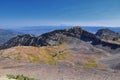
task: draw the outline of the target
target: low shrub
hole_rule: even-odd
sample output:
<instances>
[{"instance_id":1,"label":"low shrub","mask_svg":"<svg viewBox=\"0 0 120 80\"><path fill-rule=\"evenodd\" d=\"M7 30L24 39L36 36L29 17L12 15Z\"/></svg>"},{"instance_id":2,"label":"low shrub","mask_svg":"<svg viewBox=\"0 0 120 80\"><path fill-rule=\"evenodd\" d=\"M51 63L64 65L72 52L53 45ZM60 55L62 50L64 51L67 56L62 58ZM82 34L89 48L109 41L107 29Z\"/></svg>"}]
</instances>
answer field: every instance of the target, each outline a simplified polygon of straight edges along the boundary
<instances>
[{"instance_id":1,"label":"low shrub","mask_svg":"<svg viewBox=\"0 0 120 80\"><path fill-rule=\"evenodd\" d=\"M22 75L15 75L7 74L7 77L10 79L23 80L35 80L37 79L27 77Z\"/></svg>"}]
</instances>

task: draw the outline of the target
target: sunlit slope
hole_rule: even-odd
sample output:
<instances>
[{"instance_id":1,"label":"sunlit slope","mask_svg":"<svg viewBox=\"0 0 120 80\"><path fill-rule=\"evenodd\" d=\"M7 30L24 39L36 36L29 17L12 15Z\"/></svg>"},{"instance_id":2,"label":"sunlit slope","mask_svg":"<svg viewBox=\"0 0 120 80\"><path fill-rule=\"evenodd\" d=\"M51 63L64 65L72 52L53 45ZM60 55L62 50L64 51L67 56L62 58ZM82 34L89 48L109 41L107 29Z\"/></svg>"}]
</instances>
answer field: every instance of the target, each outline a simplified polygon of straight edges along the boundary
<instances>
[{"instance_id":1,"label":"sunlit slope","mask_svg":"<svg viewBox=\"0 0 120 80\"><path fill-rule=\"evenodd\" d=\"M15 63L14 61L21 61L31 63L42 63L52 65L58 65L60 64L68 66L78 68L76 69L87 68L103 68L106 66L98 61L101 57L105 57L106 55L107 54L98 53L90 54L92 53L88 54L89 53L85 54L83 52L79 51L79 47L78 50L75 50L65 45L60 45L58 46L51 46L39 47L25 46L21 46L13 47L8 49L2 50L0 51L1 55L0 53L0 58L2 61L2 58L4 63L4 60L9 60L6 62L12 61L9 63L11 63L15 64L17 67L17 64L19 64L18 62L16 65ZM9 64L8 64L9 66L11 65Z\"/></svg>"},{"instance_id":2,"label":"sunlit slope","mask_svg":"<svg viewBox=\"0 0 120 80\"><path fill-rule=\"evenodd\" d=\"M56 64L56 61L64 59L70 56L68 49L67 51L67 46L59 45L61 46L53 46L39 47L41 48L36 47L28 46L30 47L21 46L15 47L8 49L0 51L1 53L1 57L4 58L8 58L18 60L23 60L28 62L37 63L41 63L39 62L50 64Z\"/></svg>"}]
</instances>

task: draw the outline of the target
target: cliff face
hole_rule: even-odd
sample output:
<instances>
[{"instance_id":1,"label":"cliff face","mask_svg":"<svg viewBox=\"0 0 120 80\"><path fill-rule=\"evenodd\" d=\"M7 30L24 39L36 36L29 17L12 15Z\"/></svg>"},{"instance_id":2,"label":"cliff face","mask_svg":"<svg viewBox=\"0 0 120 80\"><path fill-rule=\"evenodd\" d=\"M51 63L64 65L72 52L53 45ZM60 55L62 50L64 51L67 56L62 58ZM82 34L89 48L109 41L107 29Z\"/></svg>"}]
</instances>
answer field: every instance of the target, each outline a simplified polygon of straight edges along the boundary
<instances>
[{"instance_id":1,"label":"cliff face","mask_svg":"<svg viewBox=\"0 0 120 80\"><path fill-rule=\"evenodd\" d=\"M100 38L96 37L97 36L91 33L86 31L79 27L73 27L75 28L61 30L57 30L43 34L37 37L33 36L28 34L20 36L17 36L11 39L7 42L0 46L0 49L11 48L9 47L20 46L44 46L51 45L49 46L55 45L59 45L64 43L67 44L71 44L77 42L76 39L78 39L80 41L89 42L93 45L102 45L103 47L105 46L109 47L113 49L120 48L120 45L106 42L102 41L101 40ZM79 45L79 42L78 43Z\"/></svg>"}]
</instances>

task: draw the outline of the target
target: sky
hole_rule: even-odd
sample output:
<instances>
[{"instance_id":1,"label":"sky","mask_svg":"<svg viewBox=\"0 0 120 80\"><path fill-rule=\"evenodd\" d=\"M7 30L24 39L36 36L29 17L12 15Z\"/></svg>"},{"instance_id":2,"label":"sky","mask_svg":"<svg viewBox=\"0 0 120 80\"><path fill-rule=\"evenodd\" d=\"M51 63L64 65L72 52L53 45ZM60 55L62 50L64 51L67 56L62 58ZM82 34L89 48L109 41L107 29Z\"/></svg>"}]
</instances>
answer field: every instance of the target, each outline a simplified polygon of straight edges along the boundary
<instances>
[{"instance_id":1,"label":"sky","mask_svg":"<svg viewBox=\"0 0 120 80\"><path fill-rule=\"evenodd\" d=\"M0 26L38 26L45 25L43 26L56 25L73 25L90 26L105 26L116 27L120 27L120 0L0 0Z\"/></svg>"}]
</instances>

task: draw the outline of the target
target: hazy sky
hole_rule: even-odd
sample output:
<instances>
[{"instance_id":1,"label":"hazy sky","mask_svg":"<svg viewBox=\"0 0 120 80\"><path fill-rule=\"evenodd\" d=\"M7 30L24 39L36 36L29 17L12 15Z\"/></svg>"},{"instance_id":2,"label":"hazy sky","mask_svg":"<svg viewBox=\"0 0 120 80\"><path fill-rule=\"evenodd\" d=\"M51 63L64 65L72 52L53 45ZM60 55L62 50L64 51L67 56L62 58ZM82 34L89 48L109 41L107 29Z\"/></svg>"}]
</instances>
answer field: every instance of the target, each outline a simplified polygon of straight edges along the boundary
<instances>
[{"instance_id":1,"label":"hazy sky","mask_svg":"<svg viewBox=\"0 0 120 80\"><path fill-rule=\"evenodd\" d=\"M29 26L48 25L72 25L97 26L119 26L120 28L120 0L0 0L0 26Z\"/></svg>"}]
</instances>

